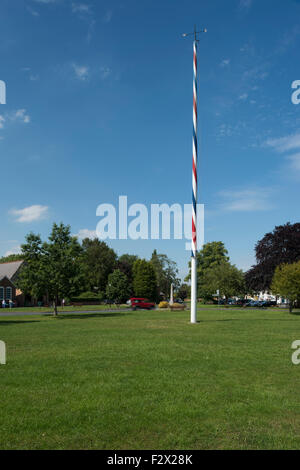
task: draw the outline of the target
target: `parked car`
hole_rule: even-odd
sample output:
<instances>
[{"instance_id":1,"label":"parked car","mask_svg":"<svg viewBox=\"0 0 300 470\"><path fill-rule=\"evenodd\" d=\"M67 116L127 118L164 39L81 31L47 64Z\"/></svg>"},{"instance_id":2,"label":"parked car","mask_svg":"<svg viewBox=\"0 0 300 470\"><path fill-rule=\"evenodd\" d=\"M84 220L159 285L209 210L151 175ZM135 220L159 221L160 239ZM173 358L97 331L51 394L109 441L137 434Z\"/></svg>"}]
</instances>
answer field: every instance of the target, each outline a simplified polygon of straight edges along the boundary
<instances>
[{"instance_id":1,"label":"parked car","mask_svg":"<svg viewBox=\"0 0 300 470\"><path fill-rule=\"evenodd\" d=\"M149 310L154 309L155 309L156 306L155 303L151 302L144 298L131 298L130 301L130 303L132 310L143 309Z\"/></svg>"},{"instance_id":2,"label":"parked car","mask_svg":"<svg viewBox=\"0 0 300 470\"><path fill-rule=\"evenodd\" d=\"M246 307L256 307L258 303L258 301L251 300L247 302L243 305Z\"/></svg>"},{"instance_id":3,"label":"parked car","mask_svg":"<svg viewBox=\"0 0 300 470\"><path fill-rule=\"evenodd\" d=\"M245 307L260 308L266 308L268 307L268 303L265 301L253 301L253 300L245 304Z\"/></svg>"},{"instance_id":4,"label":"parked car","mask_svg":"<svg viewBox=\"0 0 300 470\"><path fill-rule=\"evenodd\" d=\"M180 304L184 304L184 301L181 299L177 299L173 301L175 302L174 303Z\"/></svg>"}]
</instances>

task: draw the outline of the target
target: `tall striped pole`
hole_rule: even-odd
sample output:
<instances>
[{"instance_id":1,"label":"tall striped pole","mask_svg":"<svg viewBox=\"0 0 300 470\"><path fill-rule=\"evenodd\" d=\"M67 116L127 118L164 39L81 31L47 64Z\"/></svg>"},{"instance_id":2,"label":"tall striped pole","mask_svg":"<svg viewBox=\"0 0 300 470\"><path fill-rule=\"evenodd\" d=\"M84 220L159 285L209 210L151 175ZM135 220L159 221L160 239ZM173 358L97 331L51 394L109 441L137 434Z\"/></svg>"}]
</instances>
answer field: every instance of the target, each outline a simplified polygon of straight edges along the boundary
<instances>
[{"instance_id":1,"label":"tall striped pole","mask_svg":"<svg viewBox=\"0 0 300 470\"><path fill-rule=\"evenodd\" d=\"M194 75L193 80L193 163L192 186L192 202L193 206L192 213L192 246L191 269L191 323L197 323L197 197L198 193L197 176L198 147L197 134L198 125L197 112L197 45L196 34L193 46L193 71Z\"/></svg>"},{"instance_id":2,"label":"tall striped pole","mask_svg":"<svg viewBox=\"0 0 300 470\"><path fill-rule=\"evenodd\" d=\"M192 203L193 207L192 214L192 246L191 269L191 324L197 324L197 206L198 192L197 173L198 151L198 141L197 136L198 124L197 103L198 105L197 86L197 35L196 26L194 31L193 52L193 160L192 183ZM184 37L191 35L189 34L184 34ZM199 32L207 32L206 28L205 30Z\"/></svg>"}]
</instances>

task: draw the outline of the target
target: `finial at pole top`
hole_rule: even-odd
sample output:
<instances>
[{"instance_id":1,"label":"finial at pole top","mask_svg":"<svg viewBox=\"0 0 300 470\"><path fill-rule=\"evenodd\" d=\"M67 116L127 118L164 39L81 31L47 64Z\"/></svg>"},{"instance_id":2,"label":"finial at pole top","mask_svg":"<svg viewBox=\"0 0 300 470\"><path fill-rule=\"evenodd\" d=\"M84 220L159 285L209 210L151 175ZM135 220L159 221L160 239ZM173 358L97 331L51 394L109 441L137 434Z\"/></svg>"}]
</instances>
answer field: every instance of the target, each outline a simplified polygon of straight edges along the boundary
<instances>
[{"instance_id":1,"label":"finial at pole top","mask_svg":"<svg viewBox=\"0 0 300 470\"><path fill-rule=\"evenodd\" d=\"M193 35L194 37L194 41L197 42L199 41L198 37L196 36L201 33L206 33L207 31L207 29L206 28L202 30L198 31L197 32L196 26L195 24L194 31L193 33L184 33L183 32L182 37L185 37L183 38Z\"/></svg>"}]
</instances>

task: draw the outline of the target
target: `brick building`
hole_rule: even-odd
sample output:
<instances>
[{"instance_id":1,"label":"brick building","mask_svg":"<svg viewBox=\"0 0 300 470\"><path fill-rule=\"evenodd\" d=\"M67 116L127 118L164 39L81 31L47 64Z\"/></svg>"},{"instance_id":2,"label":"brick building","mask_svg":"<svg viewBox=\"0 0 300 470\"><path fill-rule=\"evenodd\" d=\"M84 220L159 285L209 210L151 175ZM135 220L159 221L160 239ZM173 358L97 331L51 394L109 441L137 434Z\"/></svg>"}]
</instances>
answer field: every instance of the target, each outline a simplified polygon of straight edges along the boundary
<instances>
[{"instance_id":1,"label":"brick building","mask_svg":"<svg viewBox=\"0 0 300 470\"><path fill-rule=\"evenodd\" d=\"M0 303L4 300L8 303L10 299L18 306L24 306L25 298L22 292L17 288L15 284L23 264L23 261L16 261L12 262L0 264Z\"/></svg>"}]
</instances>

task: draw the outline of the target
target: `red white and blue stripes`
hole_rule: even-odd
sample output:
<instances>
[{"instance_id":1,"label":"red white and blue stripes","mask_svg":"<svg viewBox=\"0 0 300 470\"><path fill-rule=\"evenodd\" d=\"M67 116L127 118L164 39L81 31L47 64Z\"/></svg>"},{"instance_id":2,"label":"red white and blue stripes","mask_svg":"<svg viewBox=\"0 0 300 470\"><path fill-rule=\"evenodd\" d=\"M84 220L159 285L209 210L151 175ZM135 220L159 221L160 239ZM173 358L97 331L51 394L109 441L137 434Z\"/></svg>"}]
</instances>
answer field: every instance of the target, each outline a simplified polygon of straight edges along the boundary
<instances>
[{"instance_id":1,"label":"red white and blue stripes","mask_svg":"<svg viewBox=\"0 0 300 470\"><path fill-rule=\"evenodd\" d=\"M194 72L193 89L193 178L192 182L193 190L192 200L193 204L192 221L192 257L196 259L197 251L197 167L198 153L197 130L197 72L197 44L196 39L193 44L193 68Z\"/></svg>"}]
</instances>

